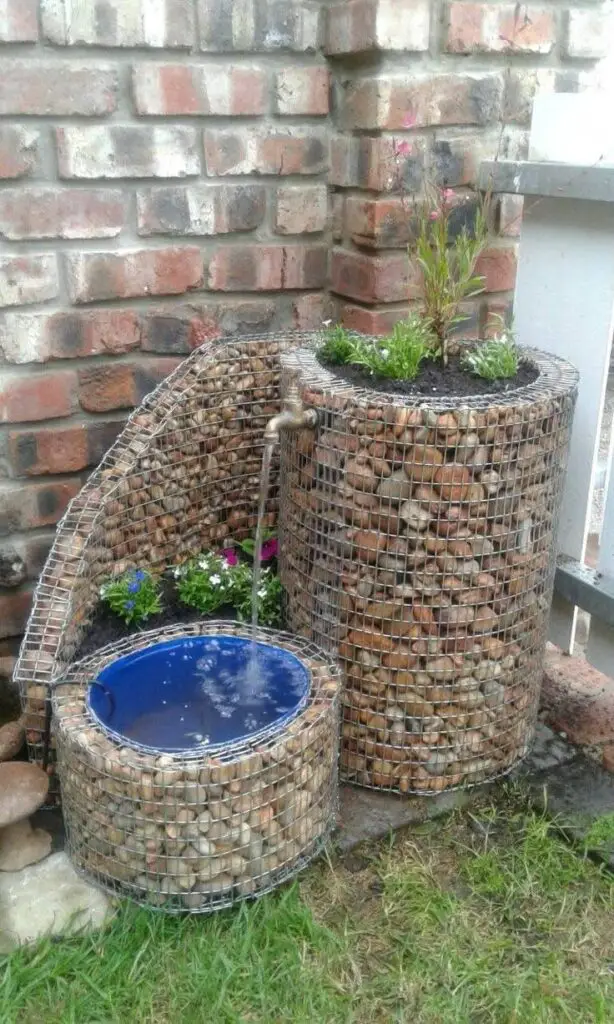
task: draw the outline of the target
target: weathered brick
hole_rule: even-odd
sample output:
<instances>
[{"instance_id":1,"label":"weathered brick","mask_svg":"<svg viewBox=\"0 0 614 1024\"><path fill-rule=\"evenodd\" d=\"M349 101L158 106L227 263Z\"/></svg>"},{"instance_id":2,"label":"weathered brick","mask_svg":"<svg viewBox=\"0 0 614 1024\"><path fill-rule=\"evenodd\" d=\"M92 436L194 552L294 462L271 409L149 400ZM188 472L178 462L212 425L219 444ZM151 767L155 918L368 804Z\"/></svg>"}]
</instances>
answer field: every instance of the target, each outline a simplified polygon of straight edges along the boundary
<instances>
[{"instance_id":1,"label":"weathered brick","mask_svg":"<svg viewBox=\"0 0 614 1024\"><path fill-rule=\"evenodd\" d=\"M8 442L9 457L13 472L16 477L69 473L83 471L89 464L86 428L83 424L65 427L47 427L25 430L15 430L10 432Z\"/></svg>"},{"instance_id":2,"label":"weathered brick","mask_svg":"<svg viewBox=\"0 0 614 1024\"><path fill-rule=\"evenodd\" d=\"M111 66L98 63L94 66L65 61L11 60L4 58L2 65L2 79L0 91L0 115L104 115L112 112L116 107L117 95L117 73Z\"/></svg>"},{"instance_id":3,"label":"weathered brick","mask_svg":"<svg viewBox=\"0 0 614 1024\"><path fill-rule=\"evenodd\" d=\"M434 184L451 187L464 186L475 186L478 179L480 166L483 161L497 159L503 153L503 140L499 129L493 132L482 133L473 137L449 135L440 132L430 145L430 174Z\"/></svg>"},{"instance_id":4,"label":"weathered brick","mask_svg":"<svg viewBox=\"0 0 614 1024\"><path fill-rule=\"evenodd\" d=\"M503 116L505 121L525 125L530 125L534 97L537 92L550 92L557 91L557 72L553 69L528 69L518 67L508 68L505 78L505 90L503 108Z\"/></svg>"},{"instance_id":5,"label":"weathered brick","mask_svg":"<svg viewBox=\"0 0 614 1024\"><path fill-rule=\"evenodd\" d=\"M27 588L8 594L0 594L0 638L19 637L24 631L31 609L33 597L32 588Z\"/></svg>"},{"instance_id":6,"label":"weathered brick","mask_svg":"<svg viewBox=\"0 0 614 1024\"><path fill-rule=\"evenodd\" d=\"M340 313L340 320L348 329L372 336L380 336L388 334L397 322L409 312L409 307L400 307L396 306L392 309L371 309L349 303L342 305Z\"/></svg>"},{"instance_id":7,"label":"weathered brick","mask_svg":"<svg viewBox=\"0 0 614 1024\"><path fill-rule=\"evenodd\" d=\"M76 304L87 303L116 298L127 298L154 295L168 295L181 294L200 285L203 277L202 256L200 250L196 247L149 249L99 253L95 252L77 252L64 255L70 300Z\"/></svg>"},{"instance_id":8,"label":"weathered brick","mask_svg":"<svg viewBox=\"0 0 614 1024\"><path fill-rule=\"evenodd\" d=\"M476 272L484 277L484 287L487 292L510 291L514 287L516 271L516 251L514 247L498 248L491 247L482 254L477 263Z\"/></svg>"},{"instance_id":9,"label":"weathered brick","mask_svg":"<svg viewBox=\"0 0 614 1024\"><path fill-rule=\"evenodd\" d=\"M500 198L498 206L498 231L502 236L511 237L518 237L520 233L522 219L523 205L523 197L515 195L505 195Z\"/></svg>"},{"instance_id":10,"label":"weathered brick","mask_svg":"<svg viewBox=\"0 0 614 1024\"><path fill-rule=\"evenodd\" d=\"M614 44L614 21L611 8L600 5L595 9L572 9L566 12L565 31L563 46L563 55L569 58L580 59L601 59L607 57L612 51Z\"/></svg>"},{"instance_id":11,"label":"weathered brick","mask_svg":"<svg viewBox=\"0 0 614 1024\"><path fill-rule=\"evenodd\" d=\"M214 290L229 291L267 291L291 289L311 289L323 287L326 281L327 257L327 248L323 246L296 245L292 246L260 246L234 246L218 249L211 261L209 268L209 287Z\"/></svg>"},{"instance_id":12,"label":"weathered brick","mask_svg":"<svg viewBox=\"0 0 614 1024\"><path fill-rule=\"evenodd\" d=\"M141 348L145 351L164 354L186 354L205 342L219 337L222 332L218 319L217 305L201 304L195 307L176 307L150 311L142 315L142 337Z\"/></svg>"},{"instance_id":13,"label":"weathered brick","mask_svg":"<svg viewBox=\"0 0 614 1024\"><path fill-rule=\"evenodd\" d=\"M54 538L54 532L46 532L42 534L29 535L19 538L13 538L10 545L3 544L0 548L0 558L7 549L13 550L23 565L26 579L31 580L37 580L41 573Z\"/></svg>"},{"instance_id":14,"label":"weathered brick","mask_svg":"<svg viewBox=\"0 0 614 1024\"><path fill-rule=\"evenodd\" d=\"M332 195L331 225L331 229L333 241L341 241L343 237L345 218L345 197L343 193L337 192Z\"/></svg>"},{"instance_id":15,"label":"weathered brick","mask_svg":"<svg viewBox=\"0 0 614 1024\"><path fill-rule=\"evenodd\" d=\"M316 174L326 170L328 163L327 135L319 130L277 127L269 130L262 128L206 129L204 135L205 156L208 176L253 174Z\"/></svg>"},{"instance_id":16,"label":"weathered brick","mask_svg":"<svg viewBox=\"0 0 614 1024\"><path fill-rule=\"evenodd\" d=\"M0 307L29 304L48 300L57 296L59 287L55 254L32 254L30 255L0 256Z\"/></svg>"},{"instance_id":17,"label":"weathered brick","mask_svg":"<svg viewBox=\"0 0 614 1024\"><path fill-rule=\"evenodd\" d=\"M348 235L357 245L370 248L390 248L405 247L410 239L412 221L416 218L411 198L398 197L374 198L359 196L348 196L345 205L345 224Z\"/></svg>"},{"instance_id":18,"label":"weathered brick","mask_svg":"<svg viewBox=\"0 0 614 1024\"><path fill-rule=\"evenodd\" d=\"M200 159L198 149L198 136L195 128L172 125L72 125L56 129L59 175L66 179L110 179L140 177L163 178L183 177L200 174Z\"/></svg>"},{"instance_id":19,"label":"weathered brick","mask_svg":"<svg viewBox=\"0 0 614 1024\"><path fill-rule=\"evenodd\" d=\"M272 326L278 307L276 302L269 300L256 300L228 299L226 296L218 309L219 324L223 334L232 335L261 332Z\"/></svg>"},{"instance_id":20,"label":"weathered brick","mask_svg":"<svg viewBox=\"0 0 614 1024\"><path fill-rule=\"evenodd\" d=\"M138 233L144 236L157 234L206 236L252 230L263 222L266 210L266 191L262 184L226 185L203 184L187 186L163 186L140 190L137 194L137 215Z\"/></svg>"},{"instance_id":21,"label":"weathered brick","mask_svg":"<svg viewBox=\"0 0 614 1024\"><path fill-rule=\"evenodd\" d=\"M296 52L316 51L319 43L319 23L320 13L316 4L310 5L293 0L199 0L198 7L201 50L209 52L268 52L286 49Z\"/></svg>"},{"instance_id":22,"label":"weathered brick","mask_svg":"<svg viewBox=\"0 0 614 1024\"><path fill-rule=\"evenodd\" d=\"M284 186L277 189L275 200L275 231L279 234L299 234L325 231L328 220L328 196L325 184L312 186Z\"/></svg>"},{"instance_id":23,"label":"weathered brick","mask_svg":"<svg viewBox=\"0 0 614 1024\"><path fill-rule=\"evenodd\" d=\"M419 297L421 281L419 271L407 258L406 254L398 253L380 256L350 251L340 248L334 248L331 257L331 288L334 293L367 303L405 301Z\"/></svg>"},{"instance_id":24,"label":"weathered brick","mask_svg":"<svg viewBox=\"0 0 614 1024\"><path fill-rule=\"evenodd\" d=\"M0 42L35 42L38 38L38 0L3 0L0 10Z\"/></svg>"},{"instance_id":25,"label":"weathered brick","mask_svg":"<svg viewBox=\"0 0 614 1024\"><path fill-rule=\"evenodd\" d=\"M376 137L360 136L354 137L338 135L333 138L331 145L331 168L328 182L334 185L367 189L379 192L402 191L413 192L420 188L424 180L426 146L424 140L413 137Z\"/></svg>"},{"instance_id":26,"label":"weathered brick","mask_svg":"<svg viewBox=\"0 0 614 1024\"><path fill-rule=\"evenodd\" d=\"M179 359L168 357L148 360L136 363L126 362L89 366L79 371L79 401L85 411L97 413L134 407L176 367Z\"/></svg>"},{"instance_id":27,"label":"weathered brick","mask_svg":"<svg viewBox=\"0 0 614 1024\"><path fill-rule=\"evenodd\" d=\"M0 179L20 178L29 175L34 168L38 160L39 133L22 126L4 124L0 126Z\"/></svg>"},{"instance_id":28,"label":"weathered brick","mask_svg":"<svg viewBox=\"0 0 614 1024\"><path fill-rule=\"evenodd\" d=\"M123 193L118 190L71 189L33 186L26 188L22 187L0 190L0 236L12 240L56 238L73 239L117 236L124 225L125 215Z\"/></svg>"},{"instance_id":29,"label":"weathered brick","mask_svg":"<svg viewBox=\"0 0 614 1024\"><path fill-rule=\"evenodd\" d=\"M326 115L329 110L329 90L330 78L328 68L323 66L307 67L297 66L281 70L276 74L275 95L276 113L283 115Z\"/></svg>"},{"instance_id":30,"label":"weathered brick","mask_svg":"<svg viewBox=\"0 0 614 1024\"><path fill-rule=\"evenodd\" d=\"M420 128L432 125L484 125L497 121L500 115L503 81L500 72L473 72L464 74L443 74L424 76L394 73L355 80L348 85L340 98L339 125L345 129L383 129Z\"/></svg>"},{"instance_id":31,"label":"weathered brick","mask_svg":"<svg viewBox=\"0 0 614 1024\"><path fill-rule=\"evenodd\" d=\"M83 45L110 47L188 48L192 46L194 33L192 4L181 0L121 0L121 5L101 3L74 3L74 0L41 0L42 27L45 38L56 45L78 46Z\"/></svg>"},{"instance_id":32,"label":"weathered brick","mask_svg":"<svg viewBox=\"0 0 614 1024\"><path fill-rule=\"evenodd\" d=\"M429 44L430 12L431 6L428 0L353 0L353 2L334 3L328 11L325 52L332 55L357 53L375 50L417 52L427 51Z\"/></svg>"},{"instance_id":33,"label":"weathered brick","mask_svg":"<svg viewBox=\"0 0 614 1024\"><path fill-rule=\"evenodd\" d=\"M446 43L446 51L456 53L520 53L547 54L551 52L556 39L556 26L554 13L551 8L529 5L495 4L455 2L448 4L448 17Z\"/></svg>"},{"instance_id":34,"label":"weathered brick","mask_svg":"<svg viewBox=\"0 0 614 1024\"><path fill-rule=\"evenodd\" d=\"M67 358L71 359L100 354L119 354L140 347L141 333L138 313L133 310L109 309L83 311L44 313L10 313L0 318L0 352L7 362L21 364Z\"/></svg>"},{"instance_id":35,"label":"weathered brick","mask_svg":"<svg viewBox=\"0 0 614 1024\"><path fill-rule=\"evenodd\" d=\"M40 484L29 483L13 487L3 492L0 508L0 536L6 536L23 529L34 529L55 524L62 517L71 499L80 491L81 483L77 478L65 481Z\"/></svg>"},{"instance_id":36,"label":"weathered brick","mask_svg":"<svg viewBox=\"0 0 614 1024\"><path fill-rule=\"evenodd\" d=\"M327 319L332 319L332 312L330 299L325 293L299 295L292 303L293 327L298 330L310 331L321 329L323 322Z\"/></svg>"},{"instance_id":37,"label":"weathered brick","mask_svg":"<svg viewBox=\"0 0 614 1024\"><path fill-rule=\"evenodd\" d=\"M259 68L244 66L217 67L192 64L168 64L160 65L145 63L136 66L133 72L133 88L137 114L166 116L183 115L249 116L265 113L267 108L267 73Z\"/></svg>"},{"instance_id":38,"label":"weathered brick","mask_svg":"<svg viewBox=\"0 0 614 1024\"><path fill-rule=\"evenodd\" d=\"M71 370L34 374L30 373L11 376L5 373L0 383L0 422L11 423L46 420L70 415L75 408L76 375Z\"/></svg>"}]
</instances>

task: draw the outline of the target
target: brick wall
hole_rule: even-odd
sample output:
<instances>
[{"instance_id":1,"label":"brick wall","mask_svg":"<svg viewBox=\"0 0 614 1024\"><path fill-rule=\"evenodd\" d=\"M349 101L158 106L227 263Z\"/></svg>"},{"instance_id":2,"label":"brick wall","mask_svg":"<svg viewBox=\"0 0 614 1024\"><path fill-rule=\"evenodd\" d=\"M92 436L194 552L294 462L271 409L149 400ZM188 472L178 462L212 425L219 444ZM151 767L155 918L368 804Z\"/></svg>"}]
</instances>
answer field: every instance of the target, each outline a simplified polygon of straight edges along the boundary
<instances>
[{"instance_id":1,"label":"brick wall","mask_svg":"<svg viewBox=\"0 0 614 1024\"><path fill-rule=\"evenodd\" d=\"M397 187L418 188L425 171L465 194L482 156L523 154L534 88L580 88L605 49L602 6L593 0L571 7L555 0L538 7L425 0L348 0L338 3L290 0L0 0L0 676L11 658L28 612L32 586L45 558L55 524L91 468L117 435L128 412L193 347L218 334L318 325L332 307L353 327L383 331L417 294L418 274L406 262L407 223ZM519 208L510 198L498 210L499 233L484 261L489 297L473 309L468 330L478 332L486 305L504 309L513 283Z\"/></svg>"}]
</instances>

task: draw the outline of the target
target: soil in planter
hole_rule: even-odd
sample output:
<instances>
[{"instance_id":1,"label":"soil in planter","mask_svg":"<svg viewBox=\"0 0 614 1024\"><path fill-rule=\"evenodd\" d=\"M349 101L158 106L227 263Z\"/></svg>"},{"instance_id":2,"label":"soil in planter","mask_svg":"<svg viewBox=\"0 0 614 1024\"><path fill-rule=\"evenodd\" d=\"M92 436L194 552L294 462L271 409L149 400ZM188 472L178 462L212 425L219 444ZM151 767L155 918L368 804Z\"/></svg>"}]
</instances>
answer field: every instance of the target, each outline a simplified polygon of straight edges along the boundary
<instances>
[{"instance_id":1,"label":"soil in planter","mask_svg":"<svg viewBox=\"0 0 614 1024\"><path fill-rule=\"evenodd\" d=\"M237 614L231 606L222 606L215 613L204 615L196 609L183 604L177 595L174 578L162 577L161 584L162 611L140 624L127 625L104 604L98 603L91 621L75 654L75 660L88 656L108 644L116 642L134 634L173 625L198 621L222 620L237 621Z\"/></svg>"},{"instance_id":2,"label":"soil in planter","mask_svg":"<svg viewBox=\"0 0 614 1024\"><path fill-rule=\"evenodd\" d=\"M533 383L539 375L538 369L529 362L521 362L515 377L497 381L489 381L471 374L462 368L459 356L451 356L445 369L439 361L428 360L423 363L421 371L414 380L396 380L374 376L363 367L350 365L340 366L321 360L322 365L337 376L355 386L369 390L411 395L465 397L484 395L504 394Z\"/></svg>"}]
</instances>

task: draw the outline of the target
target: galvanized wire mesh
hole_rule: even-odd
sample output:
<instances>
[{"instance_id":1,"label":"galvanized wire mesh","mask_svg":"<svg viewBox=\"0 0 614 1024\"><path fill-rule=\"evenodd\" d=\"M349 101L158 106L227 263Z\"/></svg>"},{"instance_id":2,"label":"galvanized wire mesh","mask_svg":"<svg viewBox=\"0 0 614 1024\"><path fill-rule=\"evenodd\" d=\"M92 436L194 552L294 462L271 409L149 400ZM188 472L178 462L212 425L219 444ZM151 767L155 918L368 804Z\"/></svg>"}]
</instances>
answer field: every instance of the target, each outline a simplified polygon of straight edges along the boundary
<instances>
[{"instance_id":1,"label":"galvanized wire mesh","mask_svg":"<svg viewBox=\"0 0 614 1024\"><path fill-rule=\"evenodd\" d=\"M110 892L171 913L212 911L269 891L301 870L321 849L335 824L337 805L337 762L341 676L338 667L309 641L266 629L252 630L226 622L208 622L138 634L74 664L52 683L59 771L69 853L74 866L93 883ZM253 638L294 653L311 675L308 699L289 722L224 748L187 754L156 754L112 736L98 724L86 707L87 687L102 669L120 656L176 637L224 634Z\"/></svg>"},{"instance_id":2,"label":"galvanized wire mesh","mask_svg":"<svg viewBox=\"0 0 614 1024\"><path fill-rule=\"evenodd\" d=\"M365 786L394 791L429 794L478 783L506 772L526 754L536 719L554 571L554 545L577 383L576 371L564 361L534 351L526 353L540 371L534 383L506 394L455 399L416 398L361 390L323 369L310 349L284 355L284 386L297 381L304 404L319 411L318 431L286 432L282 438L281 576L288 593L288 627L340 655L346 682L342 705L341 778Z\"/></svg>"},{"instance_id":3,"label":"galvanized wire mesh","mask_svg":"<svg viewBox=\"0 0 614 1024\"><path fill-rule=\"evenodd\" d=\"M130 567L162 568L179 562L202 550L219 547L226 537L241 539L255 532L264 428L269 418L279 411L280 352L308 341L313 336L291 332L207 343L193 353L132 414L123 431L63 517L36 591L15 674L21 691L30 757L41 764L49 681L71 663L96 606L101 579ZM276 454L266 510L269 526L276 521L278 465ZM54 772L54 751L47 771Z\"/></svg>"}]
</instances>

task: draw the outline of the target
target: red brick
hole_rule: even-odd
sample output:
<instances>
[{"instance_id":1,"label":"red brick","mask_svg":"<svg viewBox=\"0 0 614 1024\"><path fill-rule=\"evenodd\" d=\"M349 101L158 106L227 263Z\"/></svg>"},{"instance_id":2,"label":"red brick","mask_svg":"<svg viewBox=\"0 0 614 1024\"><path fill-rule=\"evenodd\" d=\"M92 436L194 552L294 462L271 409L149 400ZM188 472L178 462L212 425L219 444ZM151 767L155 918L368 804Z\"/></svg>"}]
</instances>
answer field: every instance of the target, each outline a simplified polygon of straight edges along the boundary
<instances>
[{"instance_id":1,"label":"red brick","mask_svg":"<svg viewBox=\"0 0 614 1024\"><path fill-rule=\"evenodd\" d=\"M192 4L182 0L159 0L154 4L149 0L122 0L117 8L106 8L95 3L82 3L75 5L73 0L47 0L42 6L42 25L45 38L57 45L78 46L172 48L188 48L192 46L194 29Z\"/></svg>"},{"instance_id":2,"label":"red brick","mask_svg":"<svg viewBox=\"0 0 614 1024\"><path fill-rule=\"evenodd\" d=\"M9 457L15 476L34 476L78 472L89 466L86 426L80 425L60 428L42 428L34 430L18 430L9 432Z\"/></svg>"},{"instance_id":3,"label":"red brick","mask_svg":"<svg viewBox=\"0 0 614 1024\"><path fill-rule=\"evenodd\" d=\"M556 28L554 13L551 9L529 5L492 4L453 2L448 5L448 20L446 46L447 52L462 53L529 53L546 54L551 52L556 38Z\"/></svg>"},{"instance_id":4,"label":"red brick","mask_svg":"<svg viewBox=\"0 0 614 1024\"><path fill-rule=\"evenodd\" d=\"M0 536L26 529L33 529L56 524L66 510L70 501L81 489L80 479L71 479L66 481L40 484L27 483L4 492L2 505L0 509Z\"/></svg>"},{"instance_id":5,"label":"red brick","mask_svg":"<svg viewBox=\"0 0 614 1024\"><path fill-rule=\"evenodd\" d=\"M293 289L313 289L323 287L326 281L327 251L326 246L235 246L220 248L214 255L209 268L209 287L214 290L229 291L261 291Z\"/></svg>"},{"instance_id":6,"label":"red brick","mask_svg":"<svg viewBox=\"0 0 614 1024\"><path fill-rule=\"evenodd\" d=\"M328 319L332 319L331 301L326 294L318 293L316 294L305 294L297 297L292 304L292 312L293 316L292 325L296 330L311 331L321 329L323 322Z\"/></svg>"},{"instance_id":7,"label":"red brick","mask_svg":"<svg viewBox=\"0 0 614 1024\"><path fill-rule=\"evenodd\" d=\"M0 594L0 638L19 636L23 633L31 610L33 595L32 588L27 588L15 593L5 594Z\"/></svg>"},{"instance_id":8,"label":"red brick","mask_svg":"<svg viewBox=\"0 0 614 1024\"><path fill-rule=\"evenodd\" d=\"M138 114L168 116L186 115L245 116L264 114L267 109L267 75L262 69L239 66L222 67L193 64L163 64L144 63L136 66L133 72L133 85L136 110Z\"/></svg>"},{"instance_id":9,"label":"red brick","mask_svg":"<svg viewBox=\"0 0 614 1024\"><path fill-rule=\"evenodd\" d=\"M396 51L417 52L426 51L429 46L429 30L431 6L428 0L347 0L331 5L328 12L325 52L332 55L349 54L373 51Z\"/></svg>"},{"instance_id":10,"label":"red brick","mask_svg":"<svg viewBox=\"0 0 614 1024\"><path fill-rule=\"evenodd\" d=\"M141 190L137 193L137 219L138 233L143 236L158 234L206 236L252 230L262 224L266 211L266 194L264 184L218 185L205 183L191 186L176 185L155 187Z\"/></svg>"},{"instance_id":11,"label":"red brick","mask_svg":"<svg viewBox=\"0 0 614 1024\"><path fill-rule=\"evenodd\" d=\"M154 295L166 295L181 294L202 284L202 254L196 247L153 249L100 253L91 252L72 253L65 256L69 293L72 303L79 304L115 298L125 298Z\"/></svg>"},{"instance_id":12,"label":"red brick","mask_svg":"<svg viewBox=\"0 0 614 1024\"><path fill-rule=\"evenodd\" d=\"M516 267L516 248L490 248L483 253L477 263L476 272L484 277L485 291L492 292L507 291L513 289L515 283Z\"/></svg>"},{"instance_id":13,"label":"red brick","mask_svg":"<svg viewBox=\"0 0 614 1024\"><path fill-rule=\"evenodd\" d=\"M207 171L208 176L254 174L317 174L326 170L328 163L327 134L316 129L303 129L291 127L270 129L261 128L205 129L204 142Z\"/></svg>"},{"instance_id":14,"label":"red brick","mask_svg":"<svg viewBox=\"0 0 614 1024\"><path fill-rule=\"evenodd\" d=\"M125 218L123 194L118 190L70 189L47 187L10 188L0 191L0 236L13 240L54 238L73 239L117 236L123 227Z\"/></svg>"},{"instance_id":15,"label":"red brick","mask_svg":"<svg viewBox=\"0 0 614 1024\"><path fill-rule=\"evenodd\" d=\"M276 75L275 95L276 113L283 115L326 115L329 111L329 95L330 77L328 69L324 66L306 67L295 66L281 70Z\"/></svg>"},{"instance_id":16,"label":"red brick","mask_svg":"<svg viewBox=\"0 0 614 1024\"><path fill-rule=\"evenodd\" d=\"M275 200L275 231L279 234L301 234L325 231L328 220L328 194L325 184L310 186L284 186L277 189Z\"/></svg>"},{"instance_id":17,"label":"red brick","mask_svg":"<svg viewBox=\"0 0 614 1024\"><path fill-rule=\"evenodd\" d=\"M225 296L218 308L219 325L223 334L230 335L239 335L253 333L260 333L270 328L276 316L278 308L278 303L272 300L238 299L230 299Z\"/></svg>"},{"instance_id":18,"label":"red brick","mask_svg":"<svg viewBox=\"0 0 614 1024\"><path fill-rule=\"evenodd\" d=\"M198 20L200 32L200 49L207 52L268 52L282 49L298 52L315 51L319 45L320 35L319 26L320 16L319 5L303 3L298 0L266 0L241 0L241 7L226 0L198 0Z\"/></svg>"},{"instance_id":19,"label":"red brick","mask_svg":"<svg viewBox=\"0 0 614 1024\"><path fill-rule=\"evenodd\" d=\"M198 151L198 135L195 128L176 125L115 125L71 125L56 129L59 175L65 179L171 178L180 178L200 174L200 159Z\"/></svg>"},{"instance_id":20,"label":"red brick","mask_svg":"<svg viewBox=\"0 0 614 1024\"><path fill-rule=\"evenodd\" d=\"M102 309L85 311L45 313L18 313L6 314L0 321L0 351L8 362L17 363L45 362L51 359L75 358L103 354L119 354L137 348L140 344L141 334L138 314L133 310Z\"/></svg>"},{"instance_id":21,"label":"red brick","mask_svg":"<svg viewBox=\"0 0 614 1024\"><path fill-rule=\"evenodd\" d=\"M407 314L410 308L378 309L370 309L352 304L344 304L341 310L341 322L349 329L368 335L380 336L389 333L397 322Z\"/></svg>"},{"instance_id":22,"label":"red brick","mask_svg":"<svg viewBox=\"0 0 614 1024\"><path fill-rule=\"evenodd\" d=\"M342 129L384 129L419 128L435 125L484 125L497 122L500 116L503 81L500 72L474 72L465 74L412 75L399 73L359 79L348 84L340 104L338 123Z\"/></svg>"},{"instance_id":23,"label":"red brick","mask_svg":"<svg viewBox=\"0 0 614 1024\"><path fill-rule=\"evenodd\" d=\"M71 371L52 371L47 373L10 376L5 373L0 384L0 422L10 423L45 420L71 415L75 405L75 397L76 375Z\"/></svg>"},{"instance_id":24,"label":"red brick","mask_svg":"<svg viewBox=\"0 0 614 1024\"><path fill-rule=\"evenodd\" d=\"M17 115L61 116L82 115L92 116L108 114L115 110L117 97L117 76L115 71L107 65L97 63L93 66L64 61L10 60L4 59L2 65L2 87L0 91L0 114Z\"/></svg>"},{"instance_id":25,"label":"red brick","mask_svg":"<svg viewBox=\"0 0 614 1024\"><path fill-rule=\"evenodd\" d=\"M181 308L167 308L150 311L142 315L142 326L143 334L141 346L144 351L166 354L187 354L195 348L204 343L220 336L223 332L219 322L217 305L200 304L195 308L191 307Z\"/></svg>"},{"instance_id":26,"label":"red brick","mask_svg":"<svg viewBox=\"0 0 614 1024\"><path fill-rule=\"evenodd\" d=\"M14 306L46 301L57 296L59 289L55 254L33 254L31 255L0 256L0 307Z\"/></svg>"},{"instance_id":27,"label":"red brick","mask_svg":"<svg viewBox=\"0 0 614 1024\"><path fill-rule=\"evenodd\" d=\"M2 17L0 21L0 42L35 42L38 38L38 0L5 0L2 10Z\"/></svg>"},{"instance_id":28,"label":"red brick","mask_svg":"<svg viewBox=\"0 0 614 1024\"><path fill-rule=\"evenodd\" d=\"M448 187L463 186L476 186L479 176L480 166L484 160L497 160L503 146L501 131L497 129L489 133L471 136L450 134L446 136L438 132L438 138L432 142L430 149L430 176L435 184Z\"/></svg>"},{"instance_id":29,"label":"red brick","mask_svg":"<svg viewBox=\"0 0 614 1024\"><path fill-rule=\"evenodd\" d=\"M482 309L480 337L485 338L491 338L497 336L501 333L501 328L502 322L509 325L512 321L512 301L501 298L496 299L488 298L482 304Z\"/></svg>"},{"instance_id":30,"label":"red brick","mask_svg":"<svg viewBox=\"0 0 614 1024\"><path fill-rule=\"evenodd\" d=\"M573 743L590 745L614 741L614 689L611 678L604 675L582 658L565 655L552 645L548 645L545 662L542 689L542 710L548 724L557 731L564 732Z\"/></svg>"},{"instance_id":31,"label":"red brick","mask_svg":"<svg viewBox=\"0 0 614 1024\"><path fill-rule=\"evenodd\" d=\"M355 196L348 196L345 205L345 224L348 235L359 246L373 248L395 248L404 247L409 243L412 224L415 220L415 210L411 197L391 197L378 199Z\"/></svg>"},{"instance_id":32,"label":"red brick","mask_svg":"<svg viewBox=\"0 0 614 1024\"><path fill-rule=\"evenodd\" d=\"M411 264L405 254L397 253L379 256L337 248L332 250L331 265L331 288L334 293L367 303L405 301L419 297L421 281L418 269Z\"/></svg>"},{"instance_id":33,"label":"red brick","mask_svg":"<svg viewBox=\"0 0 614 1024\"><path fill-rule=\"evenodd\" d=\"M79 371L79 398L82 408L87 411L97 413L134 407L140 403L144 397L172 372L180 360L171 357L146 360L136 363L124 362L86 367Z\"/></svg>"},{"instance_id":34,"label":"red brick","mask_svg":"<svg viewBox=\"0 0 614 1024\"><path fill-rule=\"evenodd\" d=\"M372 138L366 136L358 137L339 135L333 138L331 146L331 170L329 176L329 184L347 187L353 187L381 192L399 191L412 192L420 189L424 183L426 148L424 140L409 136L382 137Z\"/></svg>"},{"instance_id":35,"label":"red brick","mask_svg":"<svg viewBox=\"0 0 614 1024\"><path fill-rule=\"evenodd\" d=\"M39 133L21 126L4 124L0 126L0 179L20 178L31 174L38 160Z\"/></svg>"}]
</instances>

